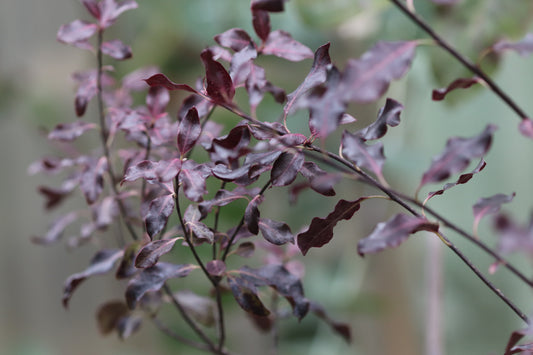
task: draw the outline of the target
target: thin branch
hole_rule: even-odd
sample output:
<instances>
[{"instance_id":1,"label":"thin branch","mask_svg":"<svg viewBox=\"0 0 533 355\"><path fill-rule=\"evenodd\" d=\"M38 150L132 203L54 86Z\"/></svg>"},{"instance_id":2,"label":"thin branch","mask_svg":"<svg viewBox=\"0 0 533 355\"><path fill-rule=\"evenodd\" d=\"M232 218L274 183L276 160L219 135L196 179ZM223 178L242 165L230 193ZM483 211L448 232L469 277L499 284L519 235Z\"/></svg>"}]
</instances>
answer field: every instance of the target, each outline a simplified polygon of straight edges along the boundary
<instances>
[{"instance_id":1,"label":"thin branch","mask_svg":"<svg viewBox=\"0 0 533 355\"><path fill-rule=\"evenodd\" d=\"M399 0L390 0L393 4L403 12L406 16L435 40L439 46L445 50L458 60L461 64L483 80L492 91L499 97L523 120L528 119L528 115L519 107L517 103L502 90L487 74L467 58L458 52L452 45L447 42L439 35L420 17L411 11Z\"/></svg>"},{"instance_id":2,"label":"thin branch","mask_svg":"<svg viewBox=\"0 0 533 355\"><path fill-rule=\"evenodd\" d=\"M155 317L151 317L153 322L158 329L170 337L178 341L190 346L201 350L210 351L209 346L205 344L196 342L184 337L177 333L173 331L166 325L162 321Z\"/></svg>"},{"instance_id":3,"label":"thin branch","mask_svg":"<svg viewBox=\"0 0 533 355\"><path fill-rule=\"evenodd\" d=\"M225 341L226 336L225 334L225 330L224 315L222 301L222 293L219 284L215 287L215 294L218 313L218 323L219 335L218 350L220 351L223 349Z\"/></svg>"}]
</instances>

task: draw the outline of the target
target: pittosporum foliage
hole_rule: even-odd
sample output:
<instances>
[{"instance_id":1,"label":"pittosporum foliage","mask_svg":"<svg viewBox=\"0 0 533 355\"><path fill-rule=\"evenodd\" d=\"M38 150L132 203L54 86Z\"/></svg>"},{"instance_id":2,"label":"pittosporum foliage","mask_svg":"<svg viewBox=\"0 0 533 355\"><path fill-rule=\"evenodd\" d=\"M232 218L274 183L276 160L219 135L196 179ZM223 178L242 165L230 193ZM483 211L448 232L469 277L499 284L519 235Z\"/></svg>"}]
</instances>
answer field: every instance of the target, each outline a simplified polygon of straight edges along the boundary
<instances>
[{"instance_id":1,"label":"pittosporum foliage","mask_svg":"<svg viewBox=\"0 0 533 355\"><path fill-rule=\"evenodd\" d=\"M120 61L132 57L131 48L117 39L104 40L104 34L123 12L138 7L134 0L81 0L93 21L76 20L59 28L57 40L97 54L97 68L72 75L78 86L74 101L77 120L55 126L47 137L66 148L63 157L49 156L33 163L29 171L64 177L57 187L39 186L47 210L57 209L68 197L81 192L87 205L85 210L69 211L54 219L47 231L32 240L44 245L60 242L66 228L79 228L78 234L67 242L71 248L93 243L101 232L116 224L126 231L116 237L116 248L97 250L86 269L68 276L62 289L65 308L81 283L92 276L114 272L117 279L127 281L123 300L105 302L97 312L98 325L103 334L115 331L124 339L132 334L148 319L160 324L156 314L162 303L172 303L199 339L189 339L170 333L178 340L216 354L231 354L226 342L222 294L232 295L235 301L263 331L270 331L286 313L272 307L265 290L271 288L275 299L285 299L292 315L300 320L311 312L330 325L332 330L349 342L352 338L348 325L333 319L320 305L305 296L301 268L291 259L297 252L306 255L311 248L319 248L333 241L336 224L352 218L369 200L379 198L400 206L404 210L377 224L372 232L358 242L355 252L363 256L398 246L419 230L434 234L526 323L530 320L445 236L453 231L474 243L495 259L493 270L500 264L532 287L533 282L504 259L505 254L516 251L532 252L532 226L522 226L500 211L502 204L511 202L515 194L480 198L473 208L474 233L468 232L429 207L429 200L458 185L467 183L486 166L485 157L498 128L493 123L473 137L452 137L425 170L413 197L395 190L387 182L383 170L386 148L380 139L401 123L402 103L390 97L369 126L358 126L347 110L349 104L368 103L382 98L391 82L407 74L421 41L380 41L339 69L330 58L328 42L313 51L282 29L271 29L270 16L284 10L284 0L252 0L250 5L254 35L236 27L213 37L216 43L198 54L206 73L196 84L176 83L154 68L143 68L120 79L114 77L112 65L103 65L104 56ZM305 190L337 200L335 208L311 219L298 233L290 221L273 220L260 214L264 196L277 187L290 190L288 203ZM447 87L433 91L433 100L444 100L450 91L482 84L488 87L520 116L519 132L533 139L532 120L477 66L469 62L413 12L413 3L390 0L400 10L473 73L473 77L456 79ZM260 56L275 56L292 62L313 59L308 75L290 94L268 81L268 71L256 61ZM336 196L336 184L347 177L372 187L378 194L361 196ZM494 228L501 236L497 250L490 249L476 234L481 219L492 214ZM486 49L492 53L513 50L527 56L532 50L532 36L517 41L501 40ZM237 201L246 201L238 222L229 229L220 228L219 217L224 207ZM213 290L204 296L179 287L178 278L203 277ZM279 119L258 118L257 109L266 95L271 95L279 105ZM91 131L98 131L99 139L93 150L79 153L71 148L77 139ZM286 124L299 109L308 112L308 132L292 132ZM527 353L532 345L516 345L523 336L531 334L529 328L513 333L505 354ZM167 255L178 248L189 250L194 263L174 264ZM234 126L222 126L210 119L221 109L235 114ZM187 92L178 112L168 112L171 90ZM260 266L249 267L247 261L259 247L269 255ZM324 143L333 132L343 130L335 153L324 149ZM420 201L418 195L424 185L446 184ZM247 93L248 109L239 107L234 98L237 90ZM89 103L97 106L98 122L84 117ZM145 92L145 104L134 107L133 92ZM473 162L478 162L474 170L464 173ZM435 4L458 2L434 0Z\"/></svg>"}]
</instances>

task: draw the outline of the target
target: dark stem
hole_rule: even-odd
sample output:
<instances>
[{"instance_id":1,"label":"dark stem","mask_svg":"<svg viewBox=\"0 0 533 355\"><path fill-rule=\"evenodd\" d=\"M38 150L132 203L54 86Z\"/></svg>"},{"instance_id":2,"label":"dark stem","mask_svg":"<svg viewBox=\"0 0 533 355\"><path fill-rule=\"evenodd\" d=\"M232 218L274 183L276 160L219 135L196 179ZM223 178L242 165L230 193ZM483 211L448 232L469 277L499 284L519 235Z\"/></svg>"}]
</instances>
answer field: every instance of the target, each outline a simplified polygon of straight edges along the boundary
<instances>
[{"instance_id":1,"label":"dark stem","mask_svg":"<svg viewBox=\"0 0 533 355\"><path fill-rule=\"evenodd\" d=\"M399 0L389 0L414 22L417 26L423 30L435 40L439 46L445 50L458 60L461 64L486 82L490 89L498 96L523 120L528 119L528 115L482 70L468 59L461 54L441 37L420 17L411 11Z\"/></svg>"},{"instance_id":2,"label":"dark stem","mask_svg":"<svg viewBox=\"0 0 533 355\"><path fill-rule=\"evenodd\" d=\"M215 287L215 292L217 308L218 312L218 323L219 335L218 350L220 351L223 349L225 341L226 336L225 334L225 330L224 315L222 301L222 293L219 284Z\"/></svg>"},{"instance_id":3,"label":"dark stem","mask_svg":"<svg viewBox=\"0 0 533 355\"><path fill-rule=\"evenodd\" d=\"M210 351L209 346L205 344L196 342L184 337L173 331L166 325L162 321L155 317L152 318L152 320L158 329L170 337L185 344L190 346L201 350Z\"/></svg>"},{"instance_id":4,"label":"dark stem","mask_svg":"<svg viewBox=\"0 0 533 355\"><path fill-rule=\"evenodd\" d=\"M213 229L215 232L215 234L218 230L219 221L220 213L220 206L218 206L216 211L215 214L215 219ZM213 243L212 252L212 256L214 261L217 257L217 244L215 243ZM220 190L225 188L226 183L224 180L221 185Z\"/></svg>"}]
</instances>

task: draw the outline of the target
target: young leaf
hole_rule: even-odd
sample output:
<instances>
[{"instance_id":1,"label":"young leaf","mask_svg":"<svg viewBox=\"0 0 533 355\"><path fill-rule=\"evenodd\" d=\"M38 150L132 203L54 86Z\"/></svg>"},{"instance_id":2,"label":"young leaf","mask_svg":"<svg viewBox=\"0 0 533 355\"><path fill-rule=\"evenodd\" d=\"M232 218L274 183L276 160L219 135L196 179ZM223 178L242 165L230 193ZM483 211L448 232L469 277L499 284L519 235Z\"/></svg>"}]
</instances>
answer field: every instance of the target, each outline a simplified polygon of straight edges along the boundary
<instances>
[{"instance_id":1,"label":"young leaf","mask_svg":"<svg viewBox=\"0 0 533 355\"><path fill-rule=\"evenodd\" d=\"M495 214L499 212L502 204L511 202L515 196L515 192L509 195L499 194L486 198L480 198L473 207L474 219L474 231L477 231L478 226L480 222L483 217L489 214Z\"/></svg>"},{"instance_id":2,"label":"young leaf","mask_svg":"<svg viewBox=\"0 0 533 355\"><path fill-rule=\"evenodd\" d=\"M471 78L460 78L455 80L451 83L445 88L437 89L433 90L432 95L432 100L437 101L445 100L444 99L448 93L454 90L459 89L466 89L477 83L481 83L483 81L477 77L473 77Z\"/></svg>"},{"instance_id":3,"label":"young leaf","mask_svg":"<svg viewBox=\"0 0 533 355\"><path fill-rule=\"evenodd\" d=\"M244 48L248 47L252 40L248 33L242 29L238 28L233 28L228 30L223 33L219 34L214 37L215 41L220 45L227 48L231 48L233 51L238 52Z\"/></svg>"},{"instance_id":4,"label":"young leaf","mask_svg":"<svg viewBox=\"0 0 533 355\"><path fill-rule=\"evenodd\" d=\"M228 283L235 299L241 308L247 312L251 313L257 316L264 317L268 316L270 312L264 305L258 297L256 288L254 284L247 279L242 277L234 277L228 274Z\"/></svg>"},{"instance_id":5,"label":"young leaf","mask_svg":"<svg viewBox=\"0 0 533 355\"><path fill-rule=\"evenodd\" d=\"M128 59L132 57L132 53L131 48L123 43L122 41L116 39L109 41L103 42L101 47L102 53L108 55L113 58L117 60L123 60Z\"/></svg>"},{"instance_id":6,"label":"young leaf","mask_svg":"<svg viewBox=\"0 0 533 355\"><path fill-rule=\"evenodd\" d=\"M386 134L387 130L387 126L396 127L400 122L400 114L404 107L401 103L389 98L387 98L385 106L380 109L378 115L377 119L370 125L356 133L366 140L375 140L381 138Z\"/></svg>"},{"instance_id":7,"label":"young leaf","mask_svg":"<svg viewBox=\"0 0 533 355\"><path fill-rule=\"evenodd\" d=\"M67 214L62 216L61 216L52 222L47 232L44 236L32 236L32 242L37 244L44 245L49 245L59 241L63 234L66 227L72 223L77 220L78 216L76 212L71 212Z\"/></svg>"},{"instance_id":8,"label":"young leaf","mask_svg":"<svg viewBox=\"0 0 533 355\"><path fill-rule=\"evenodd\" d=\"M129 281L125 295L127 304L130 309L135 309L138 302L146 292L153 291L158 291L168 279L185 277L193 270L197 268L197 266L189 264L175 264L160 262L153 267L145 269Z\"/></svg>"},{"instance_id":9,"label":"young leaf","mask_svg":"<svg viewBox=\"0 0 533 355\"><path fill-rule=\"evenodd\" d=\"M198 112L196 108L192 107L181 121L178 128L177 145L180 152L181 156L183 156L189 151L193 148L201 133L201 127Z\"/></svg>"},{"instance_id":10,"label":"young leaf","mask_svg":"<svg viewBox=\"0 0 533 355\"><path fill-rule=\"evenodd\" d=\"M135 267L140 268L149 268L156 265L162 255L166 254L171 251L176 241L181 238L178 237L170 239L163 239L157 240L150 242L141 248L139 252L135 258Z\"/></svg>"},{"instance_id":11,"label":"young leaf","mask_svg":"<svg viewBox=\"0 0 533 355\"><path fill-rule=\"evenodd\" d=\"M123 250L111 249L105 249L98 252L92 259L88 268L81 272L69 276L65 282L63 290L62 302L64 307L67 309L70 298L77 287L87 278L93 276L107 273L112 269L116 261L120 259L123 255Z\"/></svg>"},{"instance_id":12,"label":"young leaf","mask_svg":"<svg viewBox=\"0 0 533 355\"><path fill-rule=\"evenodd\" d=\"M344 157L356 165L370 170L378 176L382 176L382 168L385 161L385 157L383 151L383 145L380 141L371 145L366 144L366 140L356 133L357 134L352 134L346 130L342 136L341 142L342 152Z\"/></svg>"},{"instance_id":13,"label":"young leaf","mask_svg":"<svg viewBox=\"0 0 533 355\"><path fill-rule=\"evenodd\" d=\"M287 102L284 108L284 115L285 117L294 112L295 108L295 104L298 99L310 89L326 81L327 71L331 64L331 60L329 54L330 43L328 43L318 48L315 53L313 63L310 71L304 80L294 91L287 95Z\"/></svg>"},{"instance_id":14,"label":"young leaf","mask_svg":"<svg viewBox=\"0 0 533 355\"><path fill-rule=\"evenodd\" d=\"M156 198L152 200L149 206L148 210L144 219L146 227L146 230L151 239L164 228L168 221L169 216L171 215L174 209L175 205L175 200L173 194L168 194Z\"/></svg>"},{"instance_id":15,"label":"young leaf","mask_svg":"<svg viewBox=\"0 0 533 355\"><path fill-rule=\"evenodd\" d=\"M52 140L67 141L72 141L79 137L88 130L97 128L97 124L81 121L74 121L76 122L59 124L48 134L48 139Z\"/></svg>"},{"instance_id":16,"label":"young leaf","mask_svg":"<svg viewBox=\"0 0 533 355\"><path fill-rule=\"evenodd\" d=\"M277 159L274 163L271 174L272 186L285 186L291 184L295 179L305 160L304 155L300 152L283 152Z\"/></svg>"},{"instance_id":17,"label":"young leaf","mask_svg":"<svg viewBox=\"0 0 533 355\"><path fill-rule=\"evenodd\" d=\"M380 98L384 94L392 80L398 79L404 75L410 66L415 53L417 42L413 41L385 42L381 40L373 47L357 60L351 59L348 63L344 72L343 81L345 88L346 100L361 103L365 103L372 102Z\"/></svg>"},{"instance_id":18,"label":"young leaf","mask_svg":"<svg viewBox=\"0 0 533 355\"><path fill-rule=\"evenodd\" d=\"M473 175L478 173L484 169L486 165L486 162L482 158L476 167L472 172L465 174L460 175L460 176L455 183L449 183L447 184L440 190L432 192L429 193L428 196L424 202L425 203L431 198L435 196L436 195L441 195L447 190L457 185L467 183L473 176Z\"/></svg>"},{"instance_id":19,"label":"young leaf","mask_svg":"<svg viewBox=\"0 0 533 355\"><path fill-rule=\"evenodd\" d=\"M88 11L93 17L97 19L100 18L100 8L97 0L81 0L82 4L85 6Z\"/></svg>"},{"instance_id":20,"label":"young leaf","mask_svg":"<svg viewBox=\"0 0 533 355\"><path fill-rule=\"evenodd\" d=\"M244 220L248 229L252 234L257 235L259 232L259 222L260 214L258 206L264 199L262 195L256 195L250 202L245 209Z\"/></svg>"},{"instance_id":21,"label":"young leaf","mask_svg":"<svg viewBox=\"0 0 533 355\"><path fill-rule=\"evenodd\" d=\"M213 206L224 206L236 200L247 198L243 193L221 189L222 190L218 190L213 199L201 202L198 206L201 216L200 220L204 219L208 214L212 210Z\"/></svg>"},{"instance_id":22,"label":"young leaf","mask_svg":"<svg viewBox=\"0 0 533 355\"><path fill-rule=\"evenodd\" d=\"M438 224L432 223L423 217L418 217L401 214L397 214L386 222L379 223L370 235L360 240L357 247L359 255L363 256L367 254L376 253L389 248L397 247L402 243L412 234L422 230L433 232L437 232L439 228Z\"/></svg>"},{"instance_id":23,"label":"young leaf","mask_svg":"<svg viewBox=\"0 0 533 355\"><path fill-rule=\"evenodd\" d=\"M58 31L57 36L57 40L60 42L72 45L82 49L92 49L92 45L88 41L89 38L95 34L98 28L96 24L80 20L76 20L66 25L62 25Z\"/></svg>"},{"instance_id":24,"label":"young leaf","mask_svg":"<svg viewBox=\"0 0 533 355\"><path fill-rule=\"evenodd\" d=\"M282 245L288 243L288 242L293 243L295 238L291 232L290 228L286 223L275 221L265 218L260 218L258 222L258 227L265 240L275 245Z\"/></svg>"},{"instance_id":25,"label":"young leaf","mask_svg":"<svg viewBox=\"0 0 533 355\"><path fill-rule=\"evenodd\" d=\"M235 94L235 90L232 79L224 67L218 62L213 59L213 54L208 48L201 52L201 58L204 64L206 73L206 91L208 96L216 103L226 104L231 103Z\"/></svg>"},{"instance_id":26,"label":"young leaf","mask_svg":"<svg viewBox=\"0 0 533 355\"><path fill-rule=\"evenodd\" d=\"M465 169L473 158L479 158L485 155L490 147L492 140L492 133L498 128L493 125L489 125L479 135L471 138L453 137L448 140L444 151L433 159L430 168L424 174L421 181L420 186L430 183L443 181L448 178L453 174L460 172Z\"/></svg>"},{"instance_id":27,"label":"young leaf","mask_svg":"<svg viewBox=\"0 0 533 355\"><path fill-rule=\"evenodd\" d=\"M191 92L197 94L199 92L188 85L184 84L177 84L173 82L164 75L162 74L156 74L146 79L145 78L146 83L151 87L157 86L161 86L169 90L181 90Z\"/></svg>"},{"instance_id":28,"label":"young leaf","mask_svg":"<svg viewBox=\"0 0 533 355\"><path fill-rule=\"evenodd\" d=\"M533 33L527 33L524 38L516 42L511 42L507 39L503 39L494 44L491 48L497 53L501 53L507 50L512 50L516 52L522 56L527 56L533 52Z\"/></svg>"},{"instance_id":29,"label":"young leaf","mask_svg":"<svg viewBox=\"0 0 533 355\"><path fill-rule=\"evenodd\" d=\"M363 197L353 201L340 200L336 205L333 211L325 218L321 218L315 217L306 231L297 235L297 244L303 255L306 255L310 248L314 247L319 248L329 243L333 236L333 230L337 223L342 220L349 220L360 207L360 203L368 198Z\"/></svg>"},{"instance_id":30,"label":"young leaf","mask_svg":"<svg viewBox=\"0 0 533 355\"><path fill-rule=\"evenodd\" d=\"M313 57L313 52L308 47L293 39L289 33L281 30L275 30L277 31L270 32L264 44L262 53L268 55L274 55L290 61L299 61Z\"/></svg>"},{"instance_id":31,"label":"young leaf","mask_svg":"<svg viewBox=\"0 0 533 355\"><path fill-rule=\"evenodd\" d=\"M252 256L255 251L255 244L251 242L244 242L240 244L239 245L232 253L246 258Z\"/></svg>"}]
</instances>

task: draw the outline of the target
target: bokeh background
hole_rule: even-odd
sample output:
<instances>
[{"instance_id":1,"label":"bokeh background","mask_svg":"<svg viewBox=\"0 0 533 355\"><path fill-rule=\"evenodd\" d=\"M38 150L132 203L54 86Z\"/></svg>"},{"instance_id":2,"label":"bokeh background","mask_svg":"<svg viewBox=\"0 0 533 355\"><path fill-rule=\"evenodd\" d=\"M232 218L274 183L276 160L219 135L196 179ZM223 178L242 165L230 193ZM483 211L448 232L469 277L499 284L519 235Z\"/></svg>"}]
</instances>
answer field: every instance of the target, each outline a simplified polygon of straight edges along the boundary
<instances>
[{"instance_id":1,"label":"bokeh background","mask_svg":"<svg viewBox=\"0 0 533 355\"><path fill-rule=\"evenodd\" d=\"M94 67L94 59L89 53L55 42L58 27L77 18L88 18L78 0L3 0L0 6L0 220L2 228L0 250L0 354L18 355L119 354L195 354L192 350L178 346L146 322L139 333L122 343L114 336L102 337L97 330L94 314L101 302L122 296L124 284L116 284L111 275L91 278L75 293L68 311L60 303L63 282L69 275L85 268L96 249L90 245L70 252L63 243L46 248L31 244L29 237L43 233L54 214L45 213L35 187L53 180L27 175L28 164L53 151L42 132L58 123L74 120L72 71ZM323 248L311 250L305 258L298 257L306 266L305 286L306 296L323 304L334 318L353 325L353 343L349 345L330 331L329 327L310 315L299 324L288 320L282 327L279 354L429 354L439 348L426 349L429 281L441 281L443 354L501 354L510 332L524 325L450 251L429 246L434 237L420 233L398 248L361 259L356 252L357 241L371 232L376 223L388 219L396 209L389 202L371 201L351 221L338 224L334 241ZM473 220L471 207L479 198L499 193L517 193L513 203L504 208L525 224L532 210L533 142L517 134L518 118L495 96L482 87L451 94L445 102L431 102L431 90L467 73L439 48L427 45L419 47L411 70L405 78L393 84L386 95L405 104L401 125L391 130L385 138L385 175L394 188L412 194L432 157L440 152L449 136L474 136L489 123L499 125L485 170L466 185L457 187L431 202L436 209L468 230ZM199 55L202 49L213 44L213 36L235 26L252 32L248 0L153 0L139 2L139 9L125 13L110 32L132 46L134 59L116 65L118 76L144 65L156 64L174 80L191 83L203 73ZM358 57L378 39L394 40L426 37L385 0L291 0L284 13L272 15L274 29L284 29L313 50L330 40L333 61L342 69L348 57ZM533 16L530 1L463 1L455 8L439 7L426 0L414 1L419 13L471 58L500 37L519 39L531 29ZM488 58L482 63L500 85L528 112L533 112L533 59L508 52L499 58ZM266 200L261 215L274 219L288 218L295 232L315 216L326 216L337 201L309 194L302 196L296 205L290 207L283 192ZM228 300L230 347L242 354L269 354L270 339L258 333ZM312 61L294 64L275 59L265 61L269 80L291 92L305 76ZM528 314L532 314L531 291L503 269L489 278ZM486 275L492 260L454 234L449 235ZM372 122L384 100L372 105L352 105L349 110L358 120L354 129ZM353 199L373 191L353 182L343 182L338 189L338 197ZM510 258L527 274L531 276L531 261L521 255ZM486 220L479 232L489 245L497 244ZM268 100L259 112L276 117L280 109ZM301 112L290 123L294 129L306 128L305 113ZM428 276L432 266L440 264L438 253L443 257L441 277ZM166 318L171 322L177 316L170 307ZM327 142L335 150L337 135ZM91 108L85 119L96 119ZM431 185L423 193L439 188ZM178 320L175 329L184 331Z\"/></svg>"}]
</instances>

